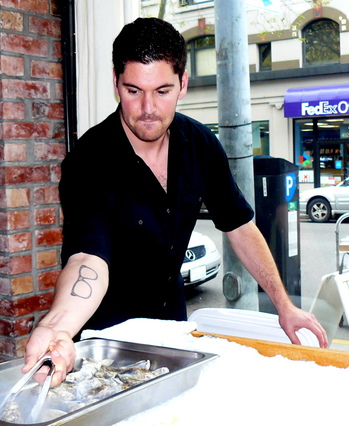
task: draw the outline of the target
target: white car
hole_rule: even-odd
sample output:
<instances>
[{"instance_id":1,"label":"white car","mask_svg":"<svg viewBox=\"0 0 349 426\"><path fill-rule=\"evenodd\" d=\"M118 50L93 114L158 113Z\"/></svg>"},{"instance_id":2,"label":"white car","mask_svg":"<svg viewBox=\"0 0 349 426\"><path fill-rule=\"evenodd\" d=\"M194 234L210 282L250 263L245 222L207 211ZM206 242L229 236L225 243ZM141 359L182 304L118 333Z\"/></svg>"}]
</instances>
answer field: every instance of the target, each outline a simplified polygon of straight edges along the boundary
<instances>
[{"instance_id":1,"label":"white car","mask_svg":"<svg viewBox=\"0 0 349 426\"><path fill-rule=\"evenodd\" d=\"M349 212L349 178L347 178L335 186L322 187L306 190L301 193L299 201L300 209L300 213L307 214L312 221L317 222L327 222L336 215L340 215Z\"/></svg>"},{"instance_id":2,"label":"white car","mask_svg":"<svg viewBox=\"0 0 349 426\"><path fill-rule=\"evenodd\" d=\"M193 230L186 252L184 261L181 268L181 272L185 285L198 285L214 278L218 274L221 264L221 256L214 243L209 237Z\"/></svg>"}]
</instances>

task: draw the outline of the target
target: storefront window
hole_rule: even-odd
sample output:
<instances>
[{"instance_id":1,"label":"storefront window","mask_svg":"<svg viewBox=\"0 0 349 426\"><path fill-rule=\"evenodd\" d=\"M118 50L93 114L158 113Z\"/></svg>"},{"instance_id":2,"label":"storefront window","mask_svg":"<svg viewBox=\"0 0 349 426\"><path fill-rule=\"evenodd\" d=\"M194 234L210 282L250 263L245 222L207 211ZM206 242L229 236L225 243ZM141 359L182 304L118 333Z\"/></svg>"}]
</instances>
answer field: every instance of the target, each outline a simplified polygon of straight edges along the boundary
<instances>
[{"instance_id":1,"label":"storefront window","mask_svg":"<svg viewBox=\"0 0 349 426\"><path fill-rule=\"evenodd\" d=\"M349 157L349 135L346 131L349 122L348 118L337 117L337 118L301 119L296 119L294 123L295 147L295 162L299 167L299 181L302 183L315 183L314 175L317 167L319 179L317 179L321 186L329 186L336 185L349 175L348 165Z\"/></svg>"},{"instance_id":2,"label":"storefront window","mask_svg":"<svg viewBox=\"0 0 349 426\"><path fill-rule=\"evenodd\" d=\"M314 183L314 174L313 153L314 145L313 124L313 120L305 119L295 120L294 126L295 142L295 164L299 166L299 182L307 182Z\"/></svg>"},{"instance_id":3,"label":"storefront window","mask_svg":"<svg viewBox=\"0 0 349 426\"><path fill-rule=\"evenodd\" d=\"M252 123L253 150L253 155L270 155L269 142L269 121L258 121Z\"/></svg>"}]
</instances>

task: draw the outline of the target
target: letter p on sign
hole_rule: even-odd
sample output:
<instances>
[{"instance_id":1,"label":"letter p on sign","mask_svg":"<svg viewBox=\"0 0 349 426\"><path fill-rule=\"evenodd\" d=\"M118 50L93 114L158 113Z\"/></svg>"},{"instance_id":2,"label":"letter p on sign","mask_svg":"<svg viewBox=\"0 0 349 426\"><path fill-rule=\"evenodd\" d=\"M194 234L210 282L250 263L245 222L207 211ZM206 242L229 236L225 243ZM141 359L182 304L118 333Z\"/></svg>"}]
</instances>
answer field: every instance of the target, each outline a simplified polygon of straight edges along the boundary
<instances>
[{"instance_id":1,"label":"letter p on sign","mask_svg":"<svg viewBox=\"0 0 349 426\"><path fill-rule=\"evenodd\" d=\"M289 173L291 174L287 174L285 178L286 196L286 200L287 202L291 201L293 197L296 190L297 184L296 179L296 175L293 173Z\"/></svg>"}]
</instances>

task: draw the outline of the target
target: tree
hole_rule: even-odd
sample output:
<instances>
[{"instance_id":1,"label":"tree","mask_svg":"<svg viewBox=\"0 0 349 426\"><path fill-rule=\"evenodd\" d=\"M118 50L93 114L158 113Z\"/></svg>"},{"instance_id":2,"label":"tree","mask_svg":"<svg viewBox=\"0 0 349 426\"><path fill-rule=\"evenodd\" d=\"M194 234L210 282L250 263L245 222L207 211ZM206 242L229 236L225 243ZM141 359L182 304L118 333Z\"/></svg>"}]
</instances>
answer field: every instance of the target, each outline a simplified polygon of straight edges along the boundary
<instances>
[{"instance_id":1,"label":"tree","mask_svg":"<svg viewBox=\"0 0 349 426\"><path fill-rule=\"evenodd\" d=\"M167 1L168 0L160 0L159 9L158 18L163 20L165 16Z\"/></svg>"}]
</instances>

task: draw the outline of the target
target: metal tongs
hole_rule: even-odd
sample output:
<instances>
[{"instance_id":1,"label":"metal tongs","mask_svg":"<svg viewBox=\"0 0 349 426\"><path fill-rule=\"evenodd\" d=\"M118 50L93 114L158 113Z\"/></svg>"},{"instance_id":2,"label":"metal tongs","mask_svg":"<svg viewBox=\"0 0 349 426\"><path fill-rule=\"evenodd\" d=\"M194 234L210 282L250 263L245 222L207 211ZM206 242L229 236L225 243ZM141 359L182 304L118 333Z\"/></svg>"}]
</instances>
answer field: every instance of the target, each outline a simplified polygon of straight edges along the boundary
<instances>
[{"instance_id":1,"label":"metal tongs","mask_svg":"<svg viewBox=\"0 0 349 426\"><path fill-rule=\"evenodd\" d=\"M52 361L50 354L46 354L41 358L40 358L34 366L16 382L0 405L0 411L6 404L11 403L35 374L45 365L49 365L49 371L43 385L36 402L33 407L26 422L27 423L34 423L38 417L45 402L51 383L53 374L55 370L55 366Z\"/></svg>"}]
</instances>

